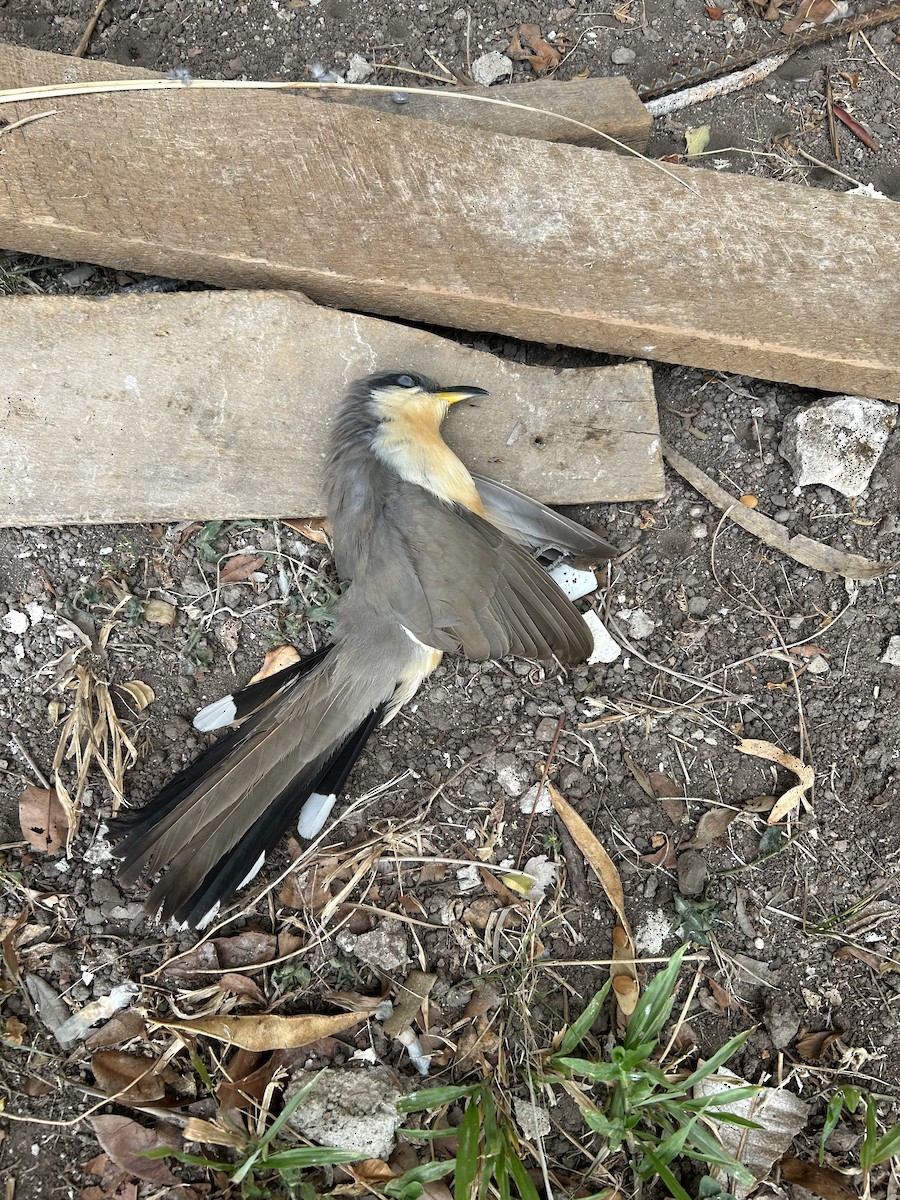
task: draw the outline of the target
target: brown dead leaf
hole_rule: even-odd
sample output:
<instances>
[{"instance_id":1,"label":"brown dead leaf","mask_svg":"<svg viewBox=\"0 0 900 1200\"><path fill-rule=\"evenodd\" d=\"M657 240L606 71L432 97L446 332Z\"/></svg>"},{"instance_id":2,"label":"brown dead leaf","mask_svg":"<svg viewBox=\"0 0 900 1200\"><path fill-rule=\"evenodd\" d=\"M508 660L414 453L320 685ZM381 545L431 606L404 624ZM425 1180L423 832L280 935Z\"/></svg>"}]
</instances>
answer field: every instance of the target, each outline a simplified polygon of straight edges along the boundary
<instances>
[{"instance_id":1,"label":"brown dead leaf","mask_svg":"<svg viewBox=\"0 0 900 1200\"><path fill-rule=\"evenodd\" d=\"M714 7L708 6L705 9L705 13L710 20L720 20L724 13L724 8L713 6Z\"/></svg>"},{"instance_id":2,"label":"brown dead leaf","mask_svg":"<svg viewBox=\"0 0 900 1200\"><path fill-rule=\"evenodd\" d=\"M883 965L876 956L858 947L850 945L845 945L840 947L835 951L833 956L835 960L841 960L847 958L854 958L862 962L878 974L884 973L883 969Z\"/></svg>"},{"instance_id":3,"label":"brown dead leaf","mask_svg":"<svg viewBox=\"0 0 900 1200\"><path fill-rule=\"evenodd\" d=\"M856 1200L857 1191L850 1179L832 1168L801 1161L789 1155L784 1155L779 1164L782 1179L790 1183L801 1187L827 1200Z\"/></svg>"},{"instance_id":4,"label":"brown dead leaf","mask_svg":"<svg viewBox=\"0 0 900 1200\"><path fill-rule=\"evenodd\" d=\"M23 836L32 848L43 853L54 855L59 853L65 845L69 827L66 811L59 799L55 788L46 789L28 785L19 796L19 819Z\"/></svg>"},{"instance_id":5,"label":"brown dead leaf","mask_svg":"<svg viewBox=\"0 0 900 1200\"><path fill-rule=\"evenodd\" d=\"M843 1036L844 1030L839 1027L833 1030L828 1030L804 1033L796 1042L794 1048L797 1054L806 1061L813 1062L818 1061L829 1047L839 1040Z\"/></svg>"},{"instance_id":6,"label":"brown dead leaf","mask_svg":"<svg viewBox=\"0 0 900 1200\"><path fill-rule=\"evenodd\" d=\"M443 863L432 861L425 861L422 865L420 869L418 878L420 883L442 883L446 877L447 871L447 865Z\"/></svg>"},{"instance_id":7,"label":"brown dead leaf","mask_svg":"<svg viewBox=\"0 0 900 1200\"><path fill-rule=\"evenodd\" d=\"M143 1018L135 1011L131 1009L125 1009L116 1014L107 1022L85 1039L85 1047L90 1050L120 1045L136 1037L144 1038L146 1034Z\"/></svg>"},{"instance_id":8,"label":"brown dead leaf","mask_svg":"<svg viewBox=\"0 0 900 1200\"><path fill-rule=\"evenodd\" d=\"M704 977L708 983L713 996L720 1011L746 1011L743 1005L724 987L715 979L706 974Z\"/></svg>"},{"instance_id":9,"label":"brown dead leaf","mask_svg":"<svg viewBox=\"0 0 900 1200\"><path fill-rule=\"evenodd\" d=\"M814 772L812 767L805 764L794 756L787 753L768 741L757 739L743 739L734 747L740 752L771 761L795 774L798 778L798 783L782 795L773 807L768 818L768 824L775 824L782 820L789 812L799 804L814 783Z\"/></svg>"},{"instance_id":10,"label":"brown dead leaf","mask_svg":"<svg viewBox=\"0 0 900 1200\"><path fill-rule=\"evenodd\" d=\"M237 554L228 559L219 573L219 584L226 584L249 581L254 572L259 571L265 564L265 558L261 556L256 556Z\"/></svg>"},{"instance_id":11,"label":"brown dead leaf","mask_svg":"<svg viewBox=\"0 0 900 1200\"><path fill-rule=\"evenodd\" d=\"M397 984L395 988L396 1001L393 1014L384 1021L384 1032L389 1036L396 1037L402 1032L410 1027L427 1001L431 991L437 980L437 976L418 969L413 969L402 984ZM428 1021L423 1021L423 1025L427 1027Z\"/></svg>"},{"instance_id":12,"label":"brown dead leaf","mask_svg":"<svg viewBox=\"0 0 900 1200\"><path fill-rule=\"evenodd\" d=\"M680 824L686 814L686 806L684 802L682 789L664 773L659 771L650 771L647 776L655 797L659 799L663 810L674 825Z\"/></svg>"},{"instance_id":13,"label":"brown dead leaf","mask_svg":"<svg viewBox=\"0 0 900 1200\"><path fill-rule=\"evenodd\" d=\"M554 70L559 64L561 56L557 50L542 37L539 26L531 23L522 23L513 35L506 51L507 56L515 61L527 61L537 76L542 76Z\"/></svg>"},{"instance_id":14,"label":"brown dead leaf","mask_svg":"<svg viewBox=\"0 0 900 1200\"><path fill-rule=\"evenodd\" d=\"M237 1017L226 1015L180 1021L157 1022L161 1027L182 1033L207 1037L253 1051L263 1051L306 1046L320 1039L349 1029L363 1019L365 1014L350 1013L333 1016L306 1014L284 1017L271 1014Z\"/></svg>"},{"instance_id":15,"label":"brown dead leaf","mask_svg":"<svg viewBox=\"0 0 900 1200\"><path fill-rule=\"evenodd\" d=\"M707 847L723 835L729 826L739 814L739 809L714 807L706 810L699 819L693 838L683 843L681 849L702 849Z\"/></svg>"},{"instance_id":16,"label":"brown dead leaf","mask_svg":"<svg viewBox=\"0 0 900 1200\"><path fill-rule=\"evenodd\" d=\"M101 1146L116 1165L131 1176L162 1187L170 1187L178 1182L163 1160L155 1160L142 1156L148 1151L164 1147L180 1148L182 1143L181 1132L174 1126L161 1123L148 1128L127 1117L107 1115L89 1117L90 1123Z\"/></svg>"},{"instance_id":17,"label":"brown dead leaf","mask_svg":"<svg viewBox=\"0 0 900 1200\"><path fill-rule=\"evenodd\" d=\"M328 545L331 537L331 529L329 521L324 517L311 517L309 518L282 518L282 523L317 544Z\"/></svg>"},{"instance_id":18,"label":"brown dead leaf","mask_svg":"<svg viewBox=\"0 0 900 1200\"><path fill-rule=\"evenodd\" d=\"M218 979L218 986L221 992L230 991L239 998L264 1007L266 1002L264 994L254 980L248 976L232 972L227 972Z\"/></svg>"},{"instance_id":19,"label":"brown dead leaf","mask_svg":"<svg viewBox=\"0 0 900 1200\"><path fill-rule=\"evenodd\" d=\"M27 1026L14 1015L10 1015L2 1021L3 1036L6 1041L15 1046L22 1046L27 1030Z\"/></svg>"},{"instance_id":20,"label":"brown dead leaf","mask_svg":"<svg viewBox=\"0 0 900 1200\"><path fill-rule=\"evenodd\" d=\"M669 836L664 834L658 834L651 839L651 843L656 848L650 853L641 855L641 860L649 866L665 869L675 869L677 865L677 858L675 850L675 844Z\"/></svg>"},{"instance_id":21,"label":"brown dead leaf","mask_svg":"<svg viewBox=\"0 0 900 1200\"><path fill-rule=\"evenodd\" d=\"M283 645L276 648L268 650L265 655L263 664L259 671L253 676L249 682L251 684L275 674L299 661L301 656L297 650L291 645Z\"/></svg>"},{"instance_id":22,"label":"brown dead leaf","mask_svg":"<svg viewBox=\"0 0 900 1200\"><path fill-rule=\"evenodd\" d=\"M165 1094L165 1085L152 1060L138 1057L122 1051L104 1050L93 1054L90 1064L98 1087L110 1097L127 1091L129 1101L147 1104L162 1099Z\"/></svg>"},{"instance_id":23,"label":"brown dead leaf","mask_svg":"<svg viewBox=\"0 0 900 1200\"><path fill-rule=\"evenodd\" d=\"M791 2L789 0L750 0L751 7L759 17L767 21L774 21L778 19L780 8Z\"/></svg>"},{"instance_id":24,"label":"brown dead leaf","mask_svg":"<svg viewBox=\"0 0 900 1200\"><path fill-rule=\"evenodd\" d=\"M620 923L631 938L631 930L625 908L624 890L618 870L606 851L585 821L568 803L554 785L548 781L547 790L556 811L589 864L600 880L609 901Z\"/></svg>"},{"instance_id":25,"label":"brown dead leaf","mask_svg":"<svg viewBox=\"0 0 900 1200\"><path fill-rule=\"evenodd\" d=\"M807 657L811 657L820 656L826 658L830 657L829 652L814 644L807 644L791 648L790 653L798 656Z\"/></svg>"},{"instance_id":26,"label":"brown dead leaf","mask_svg":"<svg viewBox=\"0 0 900 1200\"><path fill-rule=\"evenodd\" d=\"M790 36L794 33L805 23L822 24L829 20L834 18L839 9L835 0L801 0L794 15L782 25L781 32L786 36Z\"/></svg>"}]
</instances>

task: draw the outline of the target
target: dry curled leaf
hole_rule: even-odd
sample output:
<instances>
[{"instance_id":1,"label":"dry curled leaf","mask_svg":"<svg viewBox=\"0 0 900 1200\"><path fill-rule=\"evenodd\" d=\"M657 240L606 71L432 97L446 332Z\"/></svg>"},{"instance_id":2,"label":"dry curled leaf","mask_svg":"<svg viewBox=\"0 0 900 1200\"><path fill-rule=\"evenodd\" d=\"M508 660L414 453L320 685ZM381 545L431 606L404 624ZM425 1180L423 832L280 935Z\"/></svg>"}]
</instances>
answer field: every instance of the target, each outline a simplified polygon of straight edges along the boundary
<instances>
[{"instance_id":1,"label":"dry curled leaf","mask_svg":"<svg viewBox=\"0 0 900 1200\"><path fill-rule=\"evenodd\" d=\"M171 627L175 625L178 613L175 606L166 601L154 598L149 600L144 604L141 614L144 621L166 627Z\"/></svg>"},{"instance_id":2,"label":"dry curled leaf","mask_svg":"<svg viewBox=\"0 0 900 1200\"><path fill-rule=\"evenodd\" d=\"M735 808L713 807L705 811L698 821L694 837L682 844L682 849L702 849L707 847L724 834L727 829L739 814L739 810Z\"/></svg>"},{"instance_id":3,"label":"dry curled leaf","mask_svg":"<svg viewBox=\"0 0 900 1200\"><path fill-rule=\"evenodd\" d=\"M522 23L513 35L506 51L507 56L514 61L527 61L537 76L542 76L554 70L558 66L561 57L557 49L543 38L538 25L531 23Z\"/></svg>"},{"instance_id":4,"label":"dry curled leaf","mask_svg":"<svg viewBox=\"0 0 900 1200\"><path fill-rule=\"evenodd\" d=\"M129 1101L133 1103L151 1103L162 1099L165 1094L165 1084L153 1061L120 1051L109 1050L96 1052L91 1058L91 1067L98 1087L108 1096L118 1095L127 1091Z\"/></svg>"},{"instance_id":5,"label":"dry curled leaf","mask_svg":"<svg viewBox=\"0 0 900 1200\"><path fill-rule=\"evenodd\" d=\"M252 1051L263 1051L304 1047L322 1038L348 1030L364 1018L365 1014L348 1013L335 1016L305 1014L293 1016L279 1016L271 1014L238 1017L228 1016L191 1019L158 1023L161 1027L181 1033L204 1036Z\"/></svg>"},{"instance_id":6,"label":"dry curled leaf","mask_svg":"<svg viewBox=\"0 0 900 1200\"><path fill-rule=\"evenodd\" d=\"M282 523L309 540L322 545L328 545L331 537L331 527L326 517L312 517L310 518L283 518Z\"/></svg>"},{"instance_id":7,"label":"dry curled leaf","mask_svg":"<svg viewBox=\"0 0 900 1200\"><path fill-rule=\"evenodd\" d=\"M808 1032L799 1038L795 1044L795 1051L800 1057L809 1062L814 1062L820 1060L825 1051L842 1037L844 1032L842 1028L812 1032Z\"/></svg>"},{"instance_id":8,"label":"dry curled leaf","mask_svg":"<svg viewBox=\"0 0 900 1200\"><path fill-rule=\"evenodd\" d=\"M837 19L847 11L847 4L837 0L801 0L793 17L786 21L781 29L782 34L789 36L796 32L803 24L810 23L815 25L827 23Z\"/></svg>"},{"instance_id":9,"label":"dry curled leaf","mask_svg":"<svg viewBox=\"0 0 900 1200\"><path fill-rule=\"evenodd\" d=\"M797 776L799 782L780 797L773 807L768 818L768 824L777 824L794 808L799 804L814 783L814 772L812 767L767 741L759 739L742 739L735 748L740 752L770 761L788 770Z\"/></svg>"},{"instance_id":10,"label":"dry curled leaf","mask_svg":"<svg viewBox=\"0 0 900 1200\"><path fill-rule=\"evenodd\" d=\"M243 582L249 581L255 572L259 571L265 564L265 558L261 556L255 556L239 554L229 558L218 574L220 584Z\"/></svg>"},{"instance_id":11,"label":"dry curled leaf","mask_svg":"<svg viewBox=\"0 0 900 1200\"><path fill-rule=\"evenodd\" d=\"M54 788L46 789L28 785L19 796L19 818L23 837L33 849L51 855L58 854L64 846L69 828L67 813Z\"/></svg>"},{"instance_id":12,"label":"dry curled leaf","mask_svg":"<svg viewBox=\"0 0 900 1200\"><path fill-rule=\"evenodd\" d=\"M120 685L121 689L131 696L134 701L137 713L141 712L149 706L155 699L155 693L149 685L139 680L133 680Z\"/></svg>"},{"instance_id":13,"label":"dry curled leaf","mask_svg":"<svg viewBox=\"0 0 900 1200\"><path fill-rule=\"evenodd\" d=\"M624 890L618 870L606 851L585 821L568 803L554 785L548 781L546 786L556 811L589 864L600 880L609 901L620 923L630 938L631 930L625 908Z\"/></svg>"}]
</instances>

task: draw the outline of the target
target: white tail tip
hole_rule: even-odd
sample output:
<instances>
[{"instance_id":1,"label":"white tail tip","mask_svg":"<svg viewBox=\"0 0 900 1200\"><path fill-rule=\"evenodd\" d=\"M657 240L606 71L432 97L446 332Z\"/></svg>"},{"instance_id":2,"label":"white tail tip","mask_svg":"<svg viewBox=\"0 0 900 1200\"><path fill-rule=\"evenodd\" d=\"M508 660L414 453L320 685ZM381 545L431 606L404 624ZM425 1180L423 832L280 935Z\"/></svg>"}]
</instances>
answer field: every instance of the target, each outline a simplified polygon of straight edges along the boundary
<instances>
[{"instance_id":1,"label":"white tail tip","mask_svg":"<svg viewBox=\"0 0 900 1200\"><path fill-rule=\"evenodd\" d=\"M298 835L302 838L309 840L315 838L324 825L337 799L336 794L325 795L320 793L312 793L305 803L299 815L297 826Z\"/></svg>"},{"instance_id":2,"label":"white tail tip","mask_svg":"<svg viewBox=\"0 0 900 1200\"><path fill-rule=\"evenodd\" d=\"M232 695L227 695L206 706L197 713L193 720L194 729L204 732L214 731L230 724L234 721L236 714L236 706Z\"/></svg>"}]
</instances>

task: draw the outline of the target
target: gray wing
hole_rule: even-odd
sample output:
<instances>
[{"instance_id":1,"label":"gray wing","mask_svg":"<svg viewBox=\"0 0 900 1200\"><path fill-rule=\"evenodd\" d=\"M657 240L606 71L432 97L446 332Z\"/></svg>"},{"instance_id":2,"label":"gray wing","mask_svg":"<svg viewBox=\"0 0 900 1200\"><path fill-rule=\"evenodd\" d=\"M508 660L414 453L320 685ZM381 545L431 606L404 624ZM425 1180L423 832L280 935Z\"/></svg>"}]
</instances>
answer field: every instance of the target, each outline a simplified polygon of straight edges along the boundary
<instances>
[{"instance_id":1,"label":"gray wing","mask_svg":"<svg viewBox=\"0 0 900 1200\"><path fill-rule=\"evenodd\" d=\"M462 652L476 661L513 655L572 663L585 659L592 650L592 637L580 613L532 557L494 525L459 505L445 503L412 484L400 484L393 492L368 548L366 570L356 573L351 590L362 587L365 595L358 597L385 616L392 614L414 638L439 650Z\"/></svg>"},{"instance_id":2,"label":"gray wing","mask_svg":"<svg viewBox=\"0 0 900 1200\"><path fill-rule=\"evenodd\" d=\"M533 554L541 555L549 551L588 558L595 564L618 556L617 549L594 533L543 504L507 485L473 474L472 477L485 508L488 519Z\"/></svg>"}]
</instances>

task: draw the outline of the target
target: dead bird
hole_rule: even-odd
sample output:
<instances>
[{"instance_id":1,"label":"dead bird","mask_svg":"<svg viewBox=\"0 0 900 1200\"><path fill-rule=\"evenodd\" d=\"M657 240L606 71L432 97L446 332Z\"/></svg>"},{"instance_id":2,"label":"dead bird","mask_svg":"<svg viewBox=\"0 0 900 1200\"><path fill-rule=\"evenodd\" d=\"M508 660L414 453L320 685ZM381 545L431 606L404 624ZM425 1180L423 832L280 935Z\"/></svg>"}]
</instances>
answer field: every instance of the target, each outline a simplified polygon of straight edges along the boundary
<instances>
[{"instance_id":1,"label":"dead bird","mask_svg":"<svg viewBox=\"0 0 900 1200\"><path fill-rule=\"evenodd\" d=\"M392 372L369 376L352 385L333 422L324 486L338 575L350 585L336 602L333 642L290 666L202 709L193 722L202 731L235 726L160 791L144 808L123 814L110 828L123 882L133 883L142 872L162 873L146 900L147 910L196 929L202 927L234 891L252 878L288 827L296 821L300 837L313 838L322 828L372 730L392 719L449 651L480 661L512 655L576 664L591 654L592 636L582 616L533 556L551 549L604 561L618 552L598 536L509 487L472 475L444 442L439 429L450 404L488 394L474 385L443 388L420 374Z\"/></svg>"}]
</instances>

